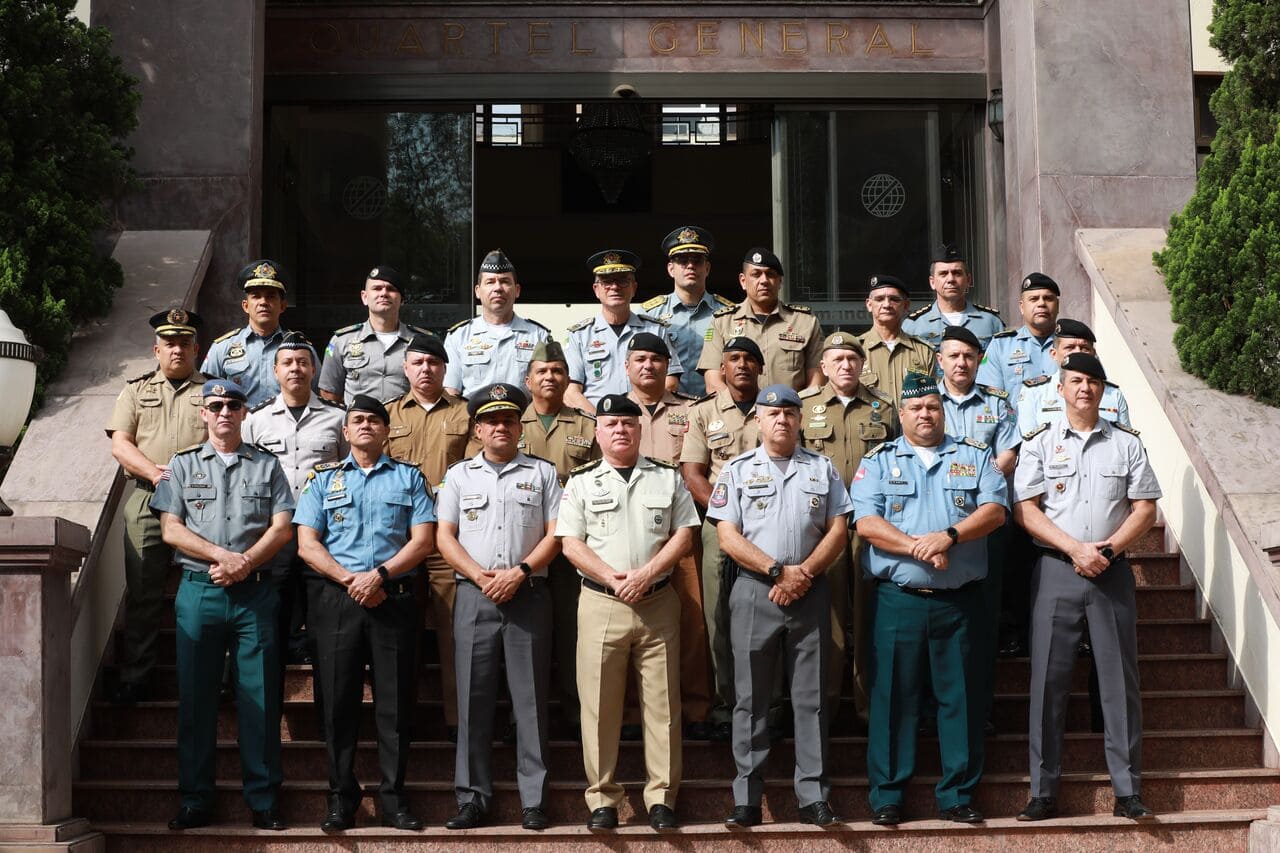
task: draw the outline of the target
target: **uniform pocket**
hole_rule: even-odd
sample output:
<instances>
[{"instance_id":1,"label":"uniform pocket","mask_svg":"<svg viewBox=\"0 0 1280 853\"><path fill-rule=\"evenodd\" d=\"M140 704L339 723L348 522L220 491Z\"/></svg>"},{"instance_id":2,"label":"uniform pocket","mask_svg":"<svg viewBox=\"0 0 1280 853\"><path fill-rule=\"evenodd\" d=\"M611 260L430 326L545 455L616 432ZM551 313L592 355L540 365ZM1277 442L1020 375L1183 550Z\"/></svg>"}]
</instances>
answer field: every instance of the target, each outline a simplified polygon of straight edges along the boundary
<instances>
[{"instance_id":1,"label":"uniform pocket","mask_svg":"<svg viewBox=\"0 0 1280 853\"><path fill-rule=\"evenodd\" d=\"M527 528L542 526L543 518L541 492L531 492L518 490L514 497L516 508L517 523L521 526Z\"/></svg>"},{"instance_id":2,"label":"uniform pocket","mask_svg":"<svg viewBox=\"0 0 1280 853\"><path fill-rule=\"evenodd\" d=\"M383 523L396 531L406 530L408 526L409 516L412 504L409 496L389 495L382 498L382 511Z\"/></svg>"},{"instance_id":3,"label":"uniform pocket","mask_svg":"<svg viewBox=\"0 0 1280 853\"><path fill-rule=\"evenodd\" d=\"M645 513L645 529L652 533L664 533L670 528L672 497L660 495L645 495L640 499Z\"/></svg>"},{"instance_id":4,"label":"uniform pocket","mask_svg":"<svg viewBox=\"0 0 1280 853\"><path fill-rule=\"evenodd\" d=\"M209 522L213 517L216 500L216 489L212 487L199 487L185 486L183 490L183 498L188 519L199 522Z\"/></svg>"},{"instance_id":5,"label":"uniform pocket","mask_svg":"<svg viewBox=\"0 0 1280 853\"><path fill-rule=\"evenodd\" d=\"M1110 468L1099 471L1102 496L1109 499L1117 499L1124 498L1127 493L1127 470L1120 468Z\"/></svg>"}]
</instances>

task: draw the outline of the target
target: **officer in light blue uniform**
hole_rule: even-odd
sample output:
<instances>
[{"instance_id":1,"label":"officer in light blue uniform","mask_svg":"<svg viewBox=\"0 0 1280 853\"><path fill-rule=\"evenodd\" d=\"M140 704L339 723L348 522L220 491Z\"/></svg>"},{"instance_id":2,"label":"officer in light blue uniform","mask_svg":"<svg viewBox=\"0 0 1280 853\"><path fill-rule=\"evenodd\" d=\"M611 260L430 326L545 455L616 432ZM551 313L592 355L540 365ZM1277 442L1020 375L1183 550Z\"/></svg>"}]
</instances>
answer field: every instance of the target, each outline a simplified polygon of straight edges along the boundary
<instances>
[{"instance_id":1,"label":"officer in light blue uniform","mask_svg":"<svg viewBox=\"0 0 1280 853\"><path fill-rule=\"evenodd\" d=\"M662 249L667 259L667 270L674 283L674 292L648 300L641 304L646 313L669 324L669 332L680 361L689 367L680 377L678 391L700 398L706 394L706 385L702 374L691 368L698 363L714 312L735 305L730 299L710 293L705 287L711 269L710 252L714 250L714 241L710 232L697 226L682 226L669 233L662 243Z\"/></svg>"},{"instance_id":2,"label":"officer in light blue uniform","mask_svg":"<svg viewBox=\"0 0 1280 853\"><path fill-rule=\"evenodd\" d=\"M1058 284L1051 277L1034 271L1022 280L1019 307L1025 325L995 334L987 345L976 379L981 384L999 387L1014 395L1025 380L1057 373L1057 365L1050 353L1053 343L1053 330L1057 321L1060 292Z\"/></svg>"},{"instance_id":3,"label":"officer in light blue uniform","mask_svg":"<svg viewBox=\"0 0 1280 853\"><path fill-rule=\"evenodd\" d=\"M908 315L902 326L904 333L924 340L936 349L940 347L945 329L955 326L966 328L978 338L980 351L985 349L993 336L1004 329L1004 323L996 309L968 301L967 295L972 285L972 278L963 255L955 245L947 244L939 249L930 263L929 284L937 297L933 302Z\"/></svg>"},{"instance_id":4,"label":"officer in light blue uniform","mask_svg":"<svg viewBox=\"0 0 1280 853\"><path fill-rule=\"evenodd\" d=\"M237 280L245 295L241 305L250 322L245 327L232 330L213 341L199 371L208 377L231 379L246 393L249 406L254 407L279 392L279 385L274 373L275 351L289 332L280 325L279 318L287 306L286 291L286 277L280 264L264 259L251 262L240 271ZM314 364L319 365L319 360L313 349ZM318 381L313 381L313 388L318 390Z\"/></svg>"},{"instance_id":5,"label":"officer in light blue uniform","mask_svg":"<svg viewBox=\"0 0 1280 853\"><path fill-rule=\"evenodd\" d=\"M587 262L595 277L594 290L602 309L599 314L570 326L564 347L570 382L565 398L568 404L593 413L596 401L608 394L626 395L631 389L626 370L627 345L632 336L640 332L650 332L662 338L672 352L668 373L668 390L675 390L684 368L670 335L669 324L648 315L633 313L629 308L637 287L635 276L641 262L633 252L611 249L594 254Z\"/></svg>"},{"instance_id":6,"label":"officer in light blue uniform","mask_svg":"<svg viewBox=\"0 0 1280 853\"><path fill-rule=\"evenodd\" d=\"M1027 434L1043 424L1058 424L1065 416L1065 405L1059 389L1058 375L1057 371L1050 375L1025 381L1016 399L1017 427L1020 434ZM1090 327L1080 321L1063 318L1056 325L1051 355L1058 366L1073 352L1084 352L1096 357L1096 338ZM1131 426L1127 401L1119 387L1110 381L1105 381L1099 407L1099 417L1114 423Z\"/></svg>"},{"instance_id":7,"label":"officer in light blue uniform","mask_svg":"<svg viewBox=\"0 0 1280 853\"><path fill-rule=\"evenodd\" d=\"M1016 448L1020 440L1015 414L1007 392L999 388L976 383L974 370L981 355L981 342L973 332L961 326L949 326L944 331L938 358L943 377L939 390L946 419L946 433L957 438L971 438L990 446L997 457ZM1007 473L1011 473L1013 460L1010 456ZM957 350L957 356L951 356L951 350Z\"/></svg>"},{"instance_id":8,"label":"officer in light blue uniform","mask_svg":"<svg viewBox=\"0 0 1280 853\"><path fill-rule=\"evenodd\" d=\"M447 356L447 366L443 382L445 389L456 396L468 397L478 389L497 383L522 385L537 344L551 339L550 331L543 325L515 314L514 307L520 292L514 265L499 248L488 253L481 262L474 291L480 303L480 316L460 322L451 327L445 337L444 345Z\"/></svg>"},{"instance_id":9,"label":"officer in light blue uniform","mask_svg":"<svg viewBox=\"0 0 1280 853\"><path fill-rule=\"evenodd\" d=\"M869 797L877 826L901 823L905 789L915 770L917 726L922 688L927 677L937 702L942 774L934 792L942 820L974 824L984 819L969 803L983 770L984 676L968 663L984 613L981 583L988 569L986 536L1004 522L1008 503L1005 476L997 469L989 446L972 439L955 440L945 434L942 402L934 378L913 372L905 378L899 411L903 436L884 443L864 457L851 489L857 532L870 543L862 566L876 581L868 751Z\"/></svg>"}]
</instances>

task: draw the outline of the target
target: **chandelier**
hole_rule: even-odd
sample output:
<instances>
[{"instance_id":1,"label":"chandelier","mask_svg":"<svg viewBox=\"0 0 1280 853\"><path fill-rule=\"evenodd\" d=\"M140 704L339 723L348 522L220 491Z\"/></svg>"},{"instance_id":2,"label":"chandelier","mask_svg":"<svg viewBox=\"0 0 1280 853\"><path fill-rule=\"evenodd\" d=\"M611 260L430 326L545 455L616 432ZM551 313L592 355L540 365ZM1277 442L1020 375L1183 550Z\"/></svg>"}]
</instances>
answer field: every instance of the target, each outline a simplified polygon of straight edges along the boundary
<instances>
[{"instance_id":1,"label":"chandelier","mask_svg":"<svg viewBox=\"0 0 1280 853\"><path fill-rule=\"evenodd\" d=\"M646 164L650 154L650 137L638 104L626 101L615 101L606 103L584 104L569 146L577 166L594 178L606 202L611 205L616 204L631 174Z\"/></svg>"}]
</instances>

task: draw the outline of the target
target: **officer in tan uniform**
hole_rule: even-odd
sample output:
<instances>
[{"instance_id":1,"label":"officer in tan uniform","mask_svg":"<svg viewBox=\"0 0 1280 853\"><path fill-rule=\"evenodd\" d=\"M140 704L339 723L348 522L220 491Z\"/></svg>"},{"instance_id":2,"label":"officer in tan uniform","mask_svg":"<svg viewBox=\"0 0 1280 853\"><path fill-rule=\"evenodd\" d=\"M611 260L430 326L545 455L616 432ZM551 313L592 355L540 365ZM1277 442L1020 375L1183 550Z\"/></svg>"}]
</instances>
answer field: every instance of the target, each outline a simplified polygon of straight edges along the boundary
<instances>
[{"instance_id":1,"label":"officer in tan uniform","mask_svg":"<svg viewBox=\"0 0 1280 853\"><path fill-rule=\"evenodd\" d=\"M390 426L386 450L388 456L418 465L431 494L443 482L446 468L466 456L471 428L466 402L445 392L443 382L447 364L447 355L442 341L434 336L415 335L407 347L403 369L409 385L409 393L387 404ZM433 554L426 559L430 589L429 604L439 649L445 721L449 738L456 739L457 719L452 630L452 607L456 589L453 571L439 554Z\"/></svg>"},{"instance_id":2,"label":"officer in tan uniform","mask_svg":"<svg viewBox=\"0 0 1280 853\"><path fill-rule=\"evenodd\" d=\"M725 344L730 338L744 336L753 340L765 355L765 370L761 384L787 384L797 390L821 384L822 378L819 365L822 339L821 325L807 307L779 302L779 295L784 274L780 260L767 248L755 248L746 253L738 279L747 297L736 307L723 309L715 314L696 368L703 372L708 392L715 393L726 386L719 370Z\"/></svg>"},{"instance_id":3,"label":"officer in tan uniform","mask_svg":"<svg viewBox=\"0 0 1280 853\"><path fill-rule=\"evenodd\" d=\"M195 370L197 347L195 335L202 322L196 313L176 308L153 315L148 321L155 331L153 350L159 367L128 382L117 400L105 430L111 441L112 455L137 486L123 506L126 585L125 625L118 681L111 693L112 701L127 705L148 697L150 675L157 656L157 636L163 608L164 580L173 557L173 549L162 541L160 521L147 507L158 483L169 476L169 461L177 451L204 441L207 431L200 414L203 403L201 388L207 378Z\"/></svg>"},{"instance_id":4,"label":"officer in tan uniform","mask_svg":"<svg viewBox=\"0 0 1280 853\"><path fill-rule=\"evenodd\" d=\"M631 388L628 396L642 409L640 451L643 456L678 465L694 399L680 392L665 389L666 372L670 359L670 350L662 339L650 333L638 333L628 342L627 373ZM681 649L680 672L683 716L686 736L695 740L709 740L712 732L706 722L711 703L710 693L709 656L700 579L701 550L695 542L694 552L681 559L671 577L681 604Z\"/></svg>"},{"instance_id":5,"label":"officer in tan uniform","mask_svg":"<svg viewBox=\"0 0 1280 853\"><path fill-rule=\"evenodd\" d=\"M857 336L838 331L827 337L823 346L822 369L828 381L823 386L802 391L801 438L804 447L830 457L846 488L850 487L862 457L881 442L899 434L894 403L883 392L860 382L867 354ZM862 542L852 530L850 544L826 572L832 591L832 635L834 650L828 662L828 700L837 703L841 692L848 641L852 637L855 708L860 721L865 722L869 708L867 656L870 589L862 575L858 553Z\"/></svg>"},{"instance_id":6,"label":"officer in tan uniform","mask_svg":"<svg viewBox=\"0 0 1280 853\"><path fill-rule=\"evenodd\" d=\"M555 465L561 486L565 484L572 470L601 456L595 436L595 417L565 404L564 397L569 384L567 362L561 344L546 340L534 349L525 382L532 399L521 418L522 433L518 446L521 451L547 460ZM581 583L576 570L562 554L557 554L550 564L548 573L552 597L555 671L563 721L576 736L580 727L580 713L576 679L577 608Z\"/></svg>"},{"instance_id":7,"label":"officer in tan uniform","mask_svg":"<svg viewBox=\"0 0 1280 853\"><path fill-rule=\"evenodd\" d=\"M754 416L760 376L764 368L764 357L754 341L744 336L729 338L725 344L719 369L727 383L726 387L698 402L691 410L689 428L679 459L684 479L696 503L704 514L713 484L726 462L758 446L758 425ZM713 687L712 706L708 717L714 741L728 742L731 737L731 714L736 701L732 657L729 641L729 616L727 595L723 594L721 554L715 525L704 521L701 531L704 617L712 658Z\"/></svg>"},{"instance_id":8,"label":"officer in tan uniform","mask_svg":"<svg viewBox=\"0 0 1280 853\"><path fill-rule=\"evenodd\" d=\"M639 455L641 408L626 396L606 394L597 405L597 436L604 458L577 469L566 485L555 532L582 577L583 588L578 613L578 683L582 704L582 732L587 806L593 810L587 825L592 830L616 829L624 789L615 779L626 675L630 668L636 672L643 718L647 780L643 796L651 827L662 830L678 826L674 809L682 771L682 746L679 734L680 602L669 580L676 563L692 550L699 515L676 467Z\"/></svg>"},{"instance_id":9,"label":"officer in tan uniform","mask_svg":"<svg viewBox=\"0 0 1280 853\"><path fill-rule=\"evenodd\" d=\"M891 275L874 275L870 278L866 306L872 318L872 328L862 335L860 339L866 354L866 362L861 380L862 384L876 387L890 397L896 406L906 373L915 372L932 375L935 367L934 349L926 342L903 332L903 323L910 306L909 290L902 281Z\"/></svg>"}]
</instances>

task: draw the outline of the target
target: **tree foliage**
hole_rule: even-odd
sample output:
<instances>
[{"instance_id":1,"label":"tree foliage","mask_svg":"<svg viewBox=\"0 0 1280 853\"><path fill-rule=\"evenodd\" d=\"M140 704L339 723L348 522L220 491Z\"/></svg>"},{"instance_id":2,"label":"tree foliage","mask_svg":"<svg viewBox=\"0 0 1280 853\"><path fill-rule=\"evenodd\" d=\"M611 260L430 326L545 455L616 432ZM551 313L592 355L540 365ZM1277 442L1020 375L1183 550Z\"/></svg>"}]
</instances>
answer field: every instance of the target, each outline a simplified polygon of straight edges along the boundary
<instances>
[{"instance_id":1,"label":"tree foliage","mask_svg":"<svg viewBox=\"0 0 1280 853\"><path fill-rule=\"evenodd\" d=\"M94 244L110 222L103 201L122 191L133 180L123 139L135 128L139 96L133 79L123 72L120 61L110 53L110 35L103 28L90 28L72 16L75 0L0 0L0 305L43 355L38 366L37 401L46 385L65 365L74 327L90 318L105 313L122 278L120 267Z\"/></svg>"},{"instance_id":2,"label":"tree foliage","mask_svg":"<svg viewBox=\"0 0 1280 853\"><path fill-rule=\"evenodd\" d=\"M1220 128L1198 176L1196 190L1183 212L1172 217L1166 248L1154 256L1171 293L1173 320L1179 324L1174 340L1183 367L1218 389L1247 395L1280 406L1280 5L1272 0L1215 0L1211 42L1232 65L1209 104Z\"/></svg>"}]
</instances>

